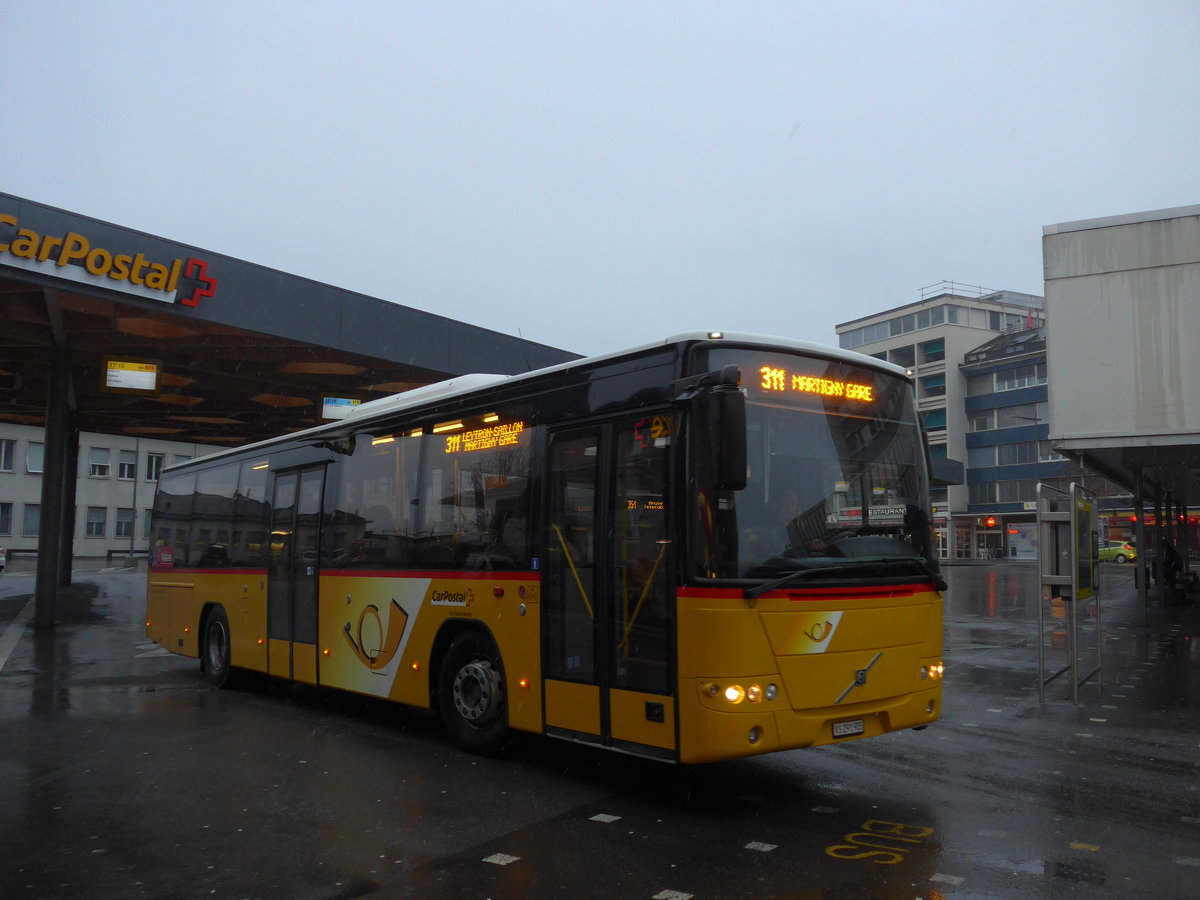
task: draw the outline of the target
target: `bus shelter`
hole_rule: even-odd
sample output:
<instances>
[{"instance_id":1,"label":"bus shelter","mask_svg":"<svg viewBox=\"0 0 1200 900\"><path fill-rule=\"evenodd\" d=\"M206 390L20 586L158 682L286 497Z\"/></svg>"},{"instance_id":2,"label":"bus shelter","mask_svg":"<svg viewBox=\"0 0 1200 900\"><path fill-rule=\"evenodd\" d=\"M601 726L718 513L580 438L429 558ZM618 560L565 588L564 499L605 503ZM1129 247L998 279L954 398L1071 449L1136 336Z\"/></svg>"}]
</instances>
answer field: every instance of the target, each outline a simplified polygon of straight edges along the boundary
<instances>
[{"instance_id":1,"label":"bus shelter","mask_svg":"<svg viewBox=\"0 0 1200 900\"><path fill-rule=\"evenodd\" d=\"M359 403L470 372L513 374L576 359L578 355L24 199L0 192L0 382L4 398L0 421L45 427L45 448L39 533L35 623L42 627L54 624L54 586L69 583L79 432L143 435L220 447L235 446L333 419Z\"/></svg>"}]
</instances>

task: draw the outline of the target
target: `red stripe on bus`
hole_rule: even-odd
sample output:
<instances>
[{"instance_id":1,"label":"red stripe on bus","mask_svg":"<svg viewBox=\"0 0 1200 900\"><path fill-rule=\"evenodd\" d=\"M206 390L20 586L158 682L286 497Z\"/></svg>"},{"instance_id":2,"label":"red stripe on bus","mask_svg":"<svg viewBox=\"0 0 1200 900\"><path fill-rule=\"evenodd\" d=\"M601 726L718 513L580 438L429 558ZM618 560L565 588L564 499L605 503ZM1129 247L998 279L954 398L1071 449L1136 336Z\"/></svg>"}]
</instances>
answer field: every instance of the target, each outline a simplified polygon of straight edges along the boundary
<instances>
[{"instance_id":1,"label":"red stripe on bus","mask_svg":"<svg viewBox=\"0 0 1200 900\"><path fill-rule=\"evenodd\" d=\"M757 599L786 598L796 602L853 599L886 599L911 596L916 593L932 592L936 588L930 583L915 583L911 584L837 587L784 588L761 594ZM681 588L678 592L679 598L712 599L743 599L742 588Z\"/></svg>"},{"instance_id":2,"label":"red stripe on bus","mask_svg":"<svg viewBox=\"0 0 1200 900\"><path fill-rule=\"evenodd\" d=\"M320 571L320 576L353 577L375 577L450 580L518 580L525 581L539 579L539 573L535 571L472 571L438 570L423 571L415 570L371 570L349 569L326 569Z\"/></svg>"},{"instance_id":3,"label":"red stripe on bus","mask_svg":"<svg viewBox=\"0 0 1200 900\"><path fill-rule=\"evenodd\" d=\"M150 566L149 571L158 574L216 574L265 575L269 574L267 569L251 568L221 568L199 567L164 567Z\"/></svg>"}]
</instances>

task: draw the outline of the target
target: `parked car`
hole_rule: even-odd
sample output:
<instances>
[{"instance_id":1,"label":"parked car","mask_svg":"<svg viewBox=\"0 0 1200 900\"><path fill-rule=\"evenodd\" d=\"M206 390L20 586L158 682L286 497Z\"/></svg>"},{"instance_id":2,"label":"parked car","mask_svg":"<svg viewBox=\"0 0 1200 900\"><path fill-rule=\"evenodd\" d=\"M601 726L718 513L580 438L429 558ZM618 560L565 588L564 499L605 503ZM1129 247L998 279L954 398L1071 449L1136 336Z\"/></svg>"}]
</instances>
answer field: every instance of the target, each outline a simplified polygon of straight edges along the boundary
<instances>
[{"instance_id":1,"label":"parked car","mask_svg":"<svg viewBox=\"0 0 1200 900\"><path fill-rule=\"evenodd\" d=\"M1120 563L1131 562L1137 558L1137 550L1135 545L1125 541L1109 541L1099 550L1099 557L1101 561L1108 561Z\"/></svg>"}]
</instances>

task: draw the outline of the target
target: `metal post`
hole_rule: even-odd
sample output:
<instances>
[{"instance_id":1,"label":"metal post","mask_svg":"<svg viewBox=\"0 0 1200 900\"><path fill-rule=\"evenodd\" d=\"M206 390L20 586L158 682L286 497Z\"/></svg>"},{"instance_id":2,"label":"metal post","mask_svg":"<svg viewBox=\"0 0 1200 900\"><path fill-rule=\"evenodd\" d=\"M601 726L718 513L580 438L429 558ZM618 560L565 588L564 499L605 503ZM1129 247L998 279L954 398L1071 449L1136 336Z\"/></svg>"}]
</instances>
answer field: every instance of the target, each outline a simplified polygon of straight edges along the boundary
<instances>
[{"instance_id":1,"label":"metal post","mask_svg":"<svg viewBox=\"0 0 1200 900\"><path fill-rule=\"evenodd\" d=\"M1143 496L1143 473L1140 466L1135 469L1134 504L1135 517L1134 530L1134 538L1137 549L1137 556L1135 560L1138 594L1143 610L1144 625L1149 625L1149 567L1147 562L1150 558L1146 547L1145 508Z\"/></svg>"},{"instance_id":2,"label":"metal post","mask_svg":"<svg viewBox=\"0 0 1200 900\"><path fill-rule=\"evenodd\" d=\"M56 582L59 586L71 585L71 574L73 559L73 544L76 526L76 503L78 483L79 433L77 423L78 415L76 410L70 409L68 413L69 423L69 432L65 448L66 456L61 496L60 528L58 538L58 568Z\"/></svg>"},{"instance_id":3,"label":"metal post","mask_svg":"<svg viewBox=\"0 0 1200 900\"><path fill-rule=\"evenodd\" d=\"M35 591L34 626L39 629L53 628L55 621L55 608L62 547L63 503L64 485L68 476L67 463L71 455L68 449L71 432L69 397L70 374L68 354L64 347L56 346L50 349L44 453Z\"/></svg>"}]
</instances>

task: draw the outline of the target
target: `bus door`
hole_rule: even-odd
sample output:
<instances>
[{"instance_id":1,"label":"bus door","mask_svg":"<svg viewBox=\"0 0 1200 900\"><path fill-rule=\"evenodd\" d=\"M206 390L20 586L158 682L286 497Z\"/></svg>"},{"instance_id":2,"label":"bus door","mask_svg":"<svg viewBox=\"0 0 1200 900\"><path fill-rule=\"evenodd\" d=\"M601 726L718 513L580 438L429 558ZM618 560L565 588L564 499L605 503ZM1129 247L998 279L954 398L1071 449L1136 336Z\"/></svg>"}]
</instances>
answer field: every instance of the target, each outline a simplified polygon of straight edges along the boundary
<instances>
[{"instance_id":1,"label":"bus door","mask_svg":"<svg viewBox=\"0 0 1200 900\"><path fill-rule=\"evenodd\" d=\"M268 668L269 674L315 684L317 680L317 609L320 525L325 466L320 466L275 473L272 495L271 520L267 595L268 609Z\"/></svg>"},{"instance_id":2,"label":"bus door","mask_svg":"<svg viewBox=\"0 0 1200 900\"><path fill-rule=\"evenodd\" d=\"M547 538L542 585L546 722L548 733L670 757L676 746L673 629L674 596L666 493L671 420L666 416L643 416L586 429L563 430L551 435L547 473Z\"/></svg>"}]
</instances>

